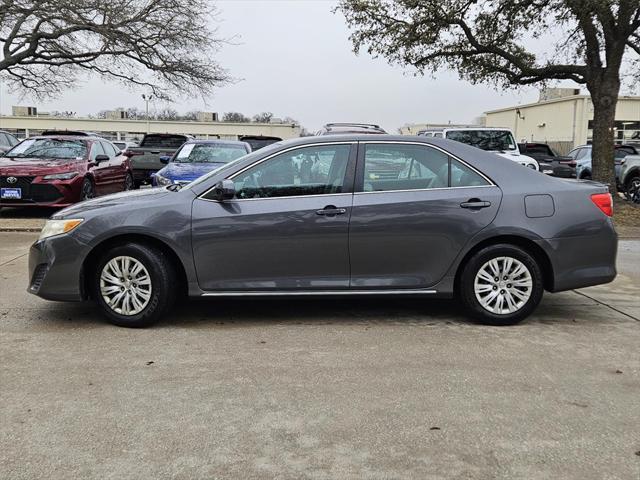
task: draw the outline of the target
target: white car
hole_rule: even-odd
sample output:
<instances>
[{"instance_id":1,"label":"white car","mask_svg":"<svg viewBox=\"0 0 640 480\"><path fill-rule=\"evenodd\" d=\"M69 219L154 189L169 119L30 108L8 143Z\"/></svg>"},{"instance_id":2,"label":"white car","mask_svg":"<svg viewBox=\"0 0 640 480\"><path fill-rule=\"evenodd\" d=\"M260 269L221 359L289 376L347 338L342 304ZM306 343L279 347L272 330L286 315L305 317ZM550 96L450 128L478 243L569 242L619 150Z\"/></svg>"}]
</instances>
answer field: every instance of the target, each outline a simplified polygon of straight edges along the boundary
<instances>
[{"instance_id":1,"label":"white car","mask_svg":"<svg viewBox=\"0 0 640 480\"><path fill-rule=\"evenodd\" d=\"M540 169L538 162L534 159L520 153L518 146L510 129L503 128L481 127L452 127L429 130L424 130L418 133L419 136L447 138L446 139L458 141L484 150L493 152L503 157L519 163L524 166L539 171Z\"/></svg>"}]
</instances>

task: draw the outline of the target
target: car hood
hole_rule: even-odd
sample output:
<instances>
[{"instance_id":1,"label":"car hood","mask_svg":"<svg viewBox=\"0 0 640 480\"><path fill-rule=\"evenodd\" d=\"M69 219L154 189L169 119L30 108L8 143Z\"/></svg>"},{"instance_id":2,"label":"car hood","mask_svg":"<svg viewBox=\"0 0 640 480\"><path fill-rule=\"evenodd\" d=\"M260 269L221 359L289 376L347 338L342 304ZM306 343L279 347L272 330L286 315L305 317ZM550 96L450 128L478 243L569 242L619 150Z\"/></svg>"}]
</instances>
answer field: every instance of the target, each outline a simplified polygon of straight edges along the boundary
<instances>
[{"instance_id":1,"label":"car hood","mask_svg":"<svg viewBox=\"0 0 640 480\"><path fill-rule=\"evenodd\" d=\"M184 181L192 181L200 177L205 174L217 169L226 163L187 163L171 162L157 173L166 178L177 181L183 180Z\"/></svg>"},{"instance_id":2,"label":"car hood","mask_svg":"<svg viewBox=\"0 0 640 480\"><path fill-rule=\"evenodd\" d=\"M163 188L150 188L138 190L127 191L104 196L79 203L66 208L56 213L52 218L67 218L79 216L81 217L84 212L109 207L121 205L126 205L128 210L133 210L139 205L145 202L156 202L168 195L175 195L177 192L171 192Z\"/></svg>"},{"instance_id":3,"label":"car hood","mask_svg":"<svg viewBox=\"0 0 640 480\"><path fill-rule=\"evenodd\" d=\"M22 157L11 158L3 156L0 160L0 175L36 175L47 174L55 172L65 171L74 168L81 160L59 159L49 159Z\"/></svg>"}]
</instances>

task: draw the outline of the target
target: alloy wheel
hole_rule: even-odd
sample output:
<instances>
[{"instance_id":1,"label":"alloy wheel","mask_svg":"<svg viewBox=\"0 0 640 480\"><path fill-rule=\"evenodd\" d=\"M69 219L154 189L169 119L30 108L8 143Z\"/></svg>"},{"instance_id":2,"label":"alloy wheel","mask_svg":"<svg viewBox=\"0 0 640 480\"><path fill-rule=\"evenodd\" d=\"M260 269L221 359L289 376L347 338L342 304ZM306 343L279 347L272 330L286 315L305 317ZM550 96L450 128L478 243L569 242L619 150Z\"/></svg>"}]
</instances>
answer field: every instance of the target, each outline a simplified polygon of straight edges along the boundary
<instances>
[{"instance_id":1,"label":"alloy wheel","mask_svg":"<svg viewBox=\"0 0 640 480\"><path fill-rule=\"evenodd\" d=\"M495 314L511 314L521 309L531 297L533 285L532 275L528 268L520 261L513 257L504 256L494 258L486 262L477 272L474 282L474 292L477 300L484 309Z\"/></svg>"},{"instance_id":2,"label":"alloy wheel","mask_svg":"<svg viewBox=\"0 0 640 480\"><path fill-rule=\"evenodd\" d=\"M103 300L113 311L121 315L130 316L136 315L143 311L151 299L152 287L150 274L143 264L138 260L129 256L117 256L105 264L100 276L100 292Z\"/></svg>"}]
</instances>

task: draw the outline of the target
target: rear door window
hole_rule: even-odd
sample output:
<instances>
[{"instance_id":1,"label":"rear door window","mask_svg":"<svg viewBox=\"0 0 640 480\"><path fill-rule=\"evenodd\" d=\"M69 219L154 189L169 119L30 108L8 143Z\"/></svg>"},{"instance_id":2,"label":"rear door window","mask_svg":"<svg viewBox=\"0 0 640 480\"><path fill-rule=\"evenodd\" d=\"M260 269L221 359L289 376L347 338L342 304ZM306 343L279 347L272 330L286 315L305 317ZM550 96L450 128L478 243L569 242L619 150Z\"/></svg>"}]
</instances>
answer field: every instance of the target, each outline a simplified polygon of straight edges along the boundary
<instances>
[{"instance_id":1,"label":"rear door window","mask_svg":"<svg viewBox=\"0 0 640 480\"><path fill-rule=\"evenodd\" d=\"M489 185L488 181L470 167L439 150L428 146L405 144L365 144L363 191L368 192L415 190Z\"/></svg>"}]
</instances>

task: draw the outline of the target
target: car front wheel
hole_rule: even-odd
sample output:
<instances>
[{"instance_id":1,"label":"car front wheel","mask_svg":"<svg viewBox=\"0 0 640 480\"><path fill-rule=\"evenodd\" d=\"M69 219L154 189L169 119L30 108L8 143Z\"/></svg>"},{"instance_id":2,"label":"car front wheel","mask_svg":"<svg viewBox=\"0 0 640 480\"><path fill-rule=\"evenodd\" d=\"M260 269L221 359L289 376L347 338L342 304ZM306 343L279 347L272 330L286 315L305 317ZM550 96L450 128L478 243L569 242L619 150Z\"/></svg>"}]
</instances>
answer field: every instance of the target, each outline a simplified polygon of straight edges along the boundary
<instances>
[{"instance_id":1,"label":"car front wheel","mask_svg":"<svg viewBox=\"0 0 640 480\"><path fill-rule=\"evenodd\" d=\"M96 268L92 283L92 295L111 323L125 327L137 328L150 326L157 321L173 306L176 288L172 288L171 281L175 278L173 265L161 250L135 243L129 243L112 248L103 255Z\"/></svg>"},{"instance_id":2,"label":"car front wheel","mask_svg":"<svg viewBox=\"0 0 640 480\"><path fill-rule=\"evenodd\" d=\"M464 267L460 280L460 296L467 309L481 323L500 326L516 324L531 314L540 302L544 291L542 272L536 260L522 248L507 244L499 244L486 247L473 255Z\"/></svg>"},{"instance_id":3,"label":"car front wheel","mask_svg":"<svg viewBox=\"0 0 640 480\"><path fill-rule=\"evenodd\" d=\"M640 177L633 177L627 182L625 190L626 197L631 201L636 203L640 203Z\"/></svg>"}]
</instances>

